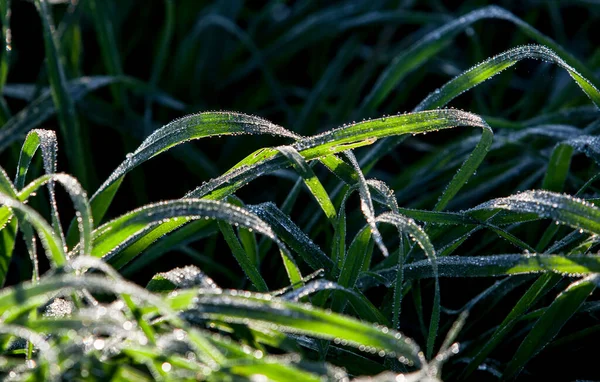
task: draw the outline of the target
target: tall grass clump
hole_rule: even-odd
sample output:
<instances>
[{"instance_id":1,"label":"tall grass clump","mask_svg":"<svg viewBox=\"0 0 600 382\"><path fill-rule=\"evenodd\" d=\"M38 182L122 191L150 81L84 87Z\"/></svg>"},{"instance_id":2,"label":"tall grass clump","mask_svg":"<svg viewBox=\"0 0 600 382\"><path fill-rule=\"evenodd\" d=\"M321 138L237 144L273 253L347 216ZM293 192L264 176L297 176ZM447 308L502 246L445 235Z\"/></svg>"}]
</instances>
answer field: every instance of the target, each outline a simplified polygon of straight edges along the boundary
<instances>
[{"instance_id":1,"label":"tall grass clump","mask_svg":"<svg viewBox=\"0 0 600 382\"><path fill-rule=\"evenodd\" d=\"M600 175L600 50L592 42L598 10L591 1L568 4L523 1L515 8L470 1L451 9L439 2L362 1L325 5L310 1L265 3L153 1L0 1L1 40L0 87L0 376L7 380L157 380L392 381L569 380L598 378L594 365L582 361L595 353L600 327L596 287L600 284Z\"/></svg>"}]
</instances>

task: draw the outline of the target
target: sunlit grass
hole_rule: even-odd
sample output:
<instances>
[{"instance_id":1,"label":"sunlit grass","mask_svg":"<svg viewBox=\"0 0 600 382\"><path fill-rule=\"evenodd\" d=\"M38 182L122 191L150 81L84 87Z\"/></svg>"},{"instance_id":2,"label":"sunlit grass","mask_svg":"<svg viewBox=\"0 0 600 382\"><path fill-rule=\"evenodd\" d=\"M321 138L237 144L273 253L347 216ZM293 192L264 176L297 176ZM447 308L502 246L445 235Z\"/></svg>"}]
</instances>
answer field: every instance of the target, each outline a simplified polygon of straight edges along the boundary
<instances>
[{"instance_id":1,"label":"sunlit grass","mask_svg":"<svg viewBox=\"0 0 600 382\"><path fill-rule=\"evenodd\" d=\"M135 13L133 4L93 1L51 6L46 0L34 1L42 23L45 66L32 83L11 83L10 24L10 0L0 0L4 47L0 69L1 107L0 149L5 151L0 176L0 291L0 374L12 380L231 380L257 378L284 381L347 380L370 376L375 380L474 380L531 376L548 378L534 366L537 360L574 342L593 350L584 337L597 331L595 288L599 284L600 262L597 257L600 213L597 183L600 148L598 58L580 61L561 40L559 44L507 10L495 6L473 9L466 6L458 13L402 9L359 2L320 9L274 2L259 11L225 14L219 2L205 8L165 0L163 27L153 31L141 22L136 28L157 38L147 75L127 70L136 48L117 36L127 28L127 17L109 18L114 7ZM498 21L516 35L508 47L490 49L481 42L500 35L477 24ZM91 69L81 62L83 29L92 28L101 60ZM418 31L393 45L394 30L410 23ZM535 69L522 79L508 69L533 62ZM298 82L284 72L298 70L306 56L311 64ZM328 49L333 40L333 53L320 58L311 49ZM587 369L573 369L571 378L588 378ZM468 48L456 40L464 31L470 39ZM168 167L158 172L153 167L168 159ZM209 111L223 102L230 111ZM105 139L96 129L113 128ZM591 27L584 22L579 32L588 33ZM122 138L117 149L111 134Z\"/></svg>"}]
</instances>

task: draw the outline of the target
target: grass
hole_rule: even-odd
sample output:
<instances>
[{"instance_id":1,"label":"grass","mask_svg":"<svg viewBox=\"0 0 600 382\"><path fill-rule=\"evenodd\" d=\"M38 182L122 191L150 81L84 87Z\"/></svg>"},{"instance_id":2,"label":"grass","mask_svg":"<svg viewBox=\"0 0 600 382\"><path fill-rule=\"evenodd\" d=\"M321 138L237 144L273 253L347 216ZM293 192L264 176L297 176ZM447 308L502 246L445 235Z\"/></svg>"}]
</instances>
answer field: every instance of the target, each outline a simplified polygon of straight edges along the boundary
<instances>
[{"instance_id":1,"label":"grass","mask_svg":"<svg viewBox=\"0 0 600 382\"><path fill-rule=\"evenodd\" d=\"M313 2L272 2L258 8L221 1L211 3L163 1L144 8L136 1L25 2L0 0L3 48L0 63L0 285L0 376L14 380L299 380L461 380L596 379L595 366L581 361L595 352L598 322L600 206L599 171L600 51L593 44L595 5L523 2L515 10L468 0L454 10L435 2L358 1L319 7ZM559 357L566 367L546 366ZM21 25L35 25L23 36Z\"/></svg>"}]
</instances>

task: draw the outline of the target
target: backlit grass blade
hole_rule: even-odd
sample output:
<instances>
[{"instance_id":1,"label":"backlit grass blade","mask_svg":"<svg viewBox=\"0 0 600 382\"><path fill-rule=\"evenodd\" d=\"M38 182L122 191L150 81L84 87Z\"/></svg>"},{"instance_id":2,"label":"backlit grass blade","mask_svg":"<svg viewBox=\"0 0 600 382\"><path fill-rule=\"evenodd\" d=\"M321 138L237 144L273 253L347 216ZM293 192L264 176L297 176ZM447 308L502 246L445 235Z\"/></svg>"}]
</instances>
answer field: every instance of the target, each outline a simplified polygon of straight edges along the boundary
<instances>
[{"instance_id":1,"label":"backlit grass blade","mask_svg":"<svg viewBox=\"0 0 600 382\"><path fill-rule=\"evenodd\" d=\"M140 232L145 232L157 224L163 223L167 220L180 225L191 220L204 219L210 219L226 221L230 224L237 225L251 229L266 236L278 245L287 271L293 284L300 282L302 278L291 255L285 246L276 236L269 226L255 215L244 209L227 203L215 201L194 199L180 199L182 200L167 201L149 205L136 209L97 228L93 234L93 245L92 256L102 257L110 264L119 269L130 261L132 257L124 257L120 249L139 238Z\"/></svg>"},{"instance_id":2,"label":"backlit grass blade","mask_svg":"<svg viewBox=\"0 0 600 382\"><path fill-rule=\"evenodd\" d=\"M48 130L40 130L36 129L29 132L21 149L15 182L15 186L19 191L24 187L26 176L35 153L40 147L45 174L55 174L57 165L57 156L58 146L55 132ZM54 181L47 182L49 194L49 201L52 219L52 225L58 237L60 237L64 246L64 235L60 221L56 203Z\"/></svg>"},{"instance_id":3,"label":"backlit grass blade","mask_svg":"<svg viewBox=\"0 0 600 382\"><path fill-rule=\"evenodd\" d=\"M600 273L600 259L594 256L576 255L569 256L537 254L510 254L506 255L475 256L450 256L442 257L437 260L439 277L496 277L500 276L550 272L572 277L589 275L593 273ZM433 278L433 272L429 261L418 261L405 265L405 278L410 279ZM393 270L380 273L392 275Z\"/></svg>"},{"instance_id":4,"label":"backlit grass blade","mask_svg":"<svg viewBox=\"0 0 600 382\"><path fill-rule=\"evenodd\" d=\"M275 325L282 331L308 335L320 338L334 340L343 338L346 344L357 347L364 346L379 350L395 358L404 360L408 364L418 367L424 366L418 354L419 350L412 340L395 331L382 327L377 327L363 323L354 319L312 307L266 296L256 295L248 297L242 296L236 293L224 292L216 294L207 292L199 295L196 302L190 313L202 317L229 322L243 322L267 325Z\"/></svg>"},{"instance_id":5,"label":"backlit grass blade","mask_svg":"<svg viewBox=\"0 0 600 382\"><path fill-rule=\"evenodd\" d=\"M327 192L312 169L300 154L292 146L281 146L276 149L289 160L293 167L303 179L306 185L314 197L329 220L333 222L336 217L336 212Z\"/></svg>"},{"instance_id":6,"label":"backlit grass blade","mask_svg":"<svg viewBox=\"0 0 600 382\"><path fill-rule=\"evenodd\" d=\"M400 115L371 120L341 127L312 137L299 139L293 146L306 160L321 158L356 147L372 144L377 138L410 133L416 134L459 126L481 127L486 135L490 127L478 116L457 110L445 110L441 109L411 114ZM289 165L288 161L274 149L260 149L244 159L222 176L212 179L186 195L187 198L222 199L258 177ZM122 179L121 172L137 161L131 157L122 164L96 193L98 209L106 208ZM138 240L139 246L133 251L138 253L159 237L181 226L184 223L171 221L162 223L143 235L148 239ZM452 192L457 192L461 181L466 181L473 173L464 171L454 178L460 181L453 183L454 187L446 189ZM149 137L146 144L142 145L136 152L143 156L149 156L146 146L150 149L154 140ZM93 199L91 207L94 211ZM216 133L226 133L220 130Z\"/></svg>"},{"instance_id":7,"label":"backlit grass blade","mask_svg":"<svg viewBox=\"0 0 600 382\"><path fill-rule=\"evenodd\" d=\"M336 129L311 137L300 139L292 145L307 160L316 159L357 147L373 144L376 139L409 133L416 134L459 126L469 126L482 128L486 137L491 135L491 131L485 122L479 117L475 115L456 110L434 110L418 113L392 116L361 122ZM262 149L243 160L222 176L208 182L204 185L189 193L190 196L214 198L218 199L233 192L250 181L262 174L284 166L282 160L274 149ZM461 181L473 173L459 176ZM449 188L449 193L458 191L454 188Z\"/></svg>"},{"instance_id":8,"label":"backlit grass blade","mask_svg":"<svg viewBox=\"0 0 600 382\"><path fill-rule=\"evenodd\" d=\"M598 283L598 275L592 275L587 278L575 282L568 286L564 291L560 293L534 325L504 370L502 377L508 379L516 377L522 370L530 359L538 353L557 335L560 330L569 319L580 307L587 298L594 290Z\"/></svg>"},{"instance_id":9,"label":"backlit grass blade","mask_svg":"<svg viewBox=\"0 0 600 382\"><path fill-rule=\"evenodd\" d=\"M588 69L559 45L552 40L506 10L496 6L487 6L473 11L442 26L429 33L416 43L396 57L382 73L371 91L365 98L361 107L365 111L370 112L378 107L405 76L448 45L453 38L472 24L478 21L488 19L500 19L508 21L516 25L525 34L537 42L547 46L558 53L565 63L572 67L598 88L594 73Z\"/></svg>"},{"instance_id":10,"label":"backlit grass blade","mask_svg":"<svg viewBox=\"0 0 600 382\"><path fill-rule=\"evenodd\" d=\"M284 242L302 258L313 270L324 269L327 274L336 275L339 273L339 269L323 251L292 221L290 217L277 208L273 203L268 202L258 205L250 205L247 208L268 224L278 237L278 238Z\"/></svg>"},{"instance_id":11,"label":"backlit grass blade","mask_svg":"<svg viewBox=\"0 0 600 382\"><path fill-rule=\"evenodd\" d=\"M231 225L219 220L218 224L222 234L237 261L248 278L253 284L259 292L265 292L269 290L265 281L256 266L252 262L237 238L231 226Z\"/></svg>"},{"instance_id":12,"label":"backlit grass blade","mask_svg":"<svg viewBox=\"0 0 600 382\"><path fill-rule=\"evenodd\" d=\"M92 209L95 221L101 220L117 190L121 181L127 172L149 159L181 143L191 140L214 136L246 134L270 134L284 137L297 138L298 136L272 123L257 117L236 113L213 112L190 115L174 121L153 133L138 147L135 152L128 156L100 187L91 198Z\"/></svg>"},{"instance_id":13,"label":"backlit grass blade","mask_svg":"<svg viewBox=\"0 0 600 382\"><path fill-rule=\"evenodd\" d=\"M378 216L376 222L395 225L399 232L406 232L416 241L423 250L428 258L432 273L435 280L433 305L427 341L427 357L430 358L433 354L433 349L439 328L440 312L440 292L438 274L437 256L429 238L423 229L416 224L412 219L403 216L396 213L385 213Z\"/></svg>"},{"instance_id":14,"label":"backlit grass blade","mask_svg":"<svg viewBox=\"0 0 600 382\"><path fill-rule=\"evenodd\" d=\"M535 59L554 63L567 71L572 78L597 107L600 107L600 93L591 81L595 78L587 79L549 48L539 45L526 45L509 50L487 60L464 72L447 83L442 87L429 94L414 110L418 111L445 106L453 99L464 92L493 77L503 71L524 59Z\"/></svg>"},{"instance_id":15,"label":"backlit grass blade","mask_svg":"<svg viewBox=\"0 0 600 382\"><path fill-rule=\"evenodd\" d=\"M16 199L0 192L0 204L23 213L23 218L35 228L48 257L57 266L63 265L66 261L66 255L60 238L56 236L52 228L37 212Z\"/></svg>"},{"instance_id":16,"label":"backlit grass blade","mask_svg":"<svg viewBox=\"0 0 600 382\"><path fill-rule=\"evenodd\" d=\"M375 214L373 203L367 182L360 168L354 155L351 151L346 151L345 154L358 176L357 186L361 202L361 209L371 230L372 237L384 256L388 256L389 254L382 237L376 225Z\"/></svg>"},{"instance_id":17,"label":"backlit grass blade","mask_svg":"<svg viewBox=\"0 0 600 382\"><path fill-rule=\"evenodd\" d=\"M560 223L592 233L596 234L600 234L600 209L592 204L581 199L575 198L568 195L539 190L533 190L524 192L504 198L495 199L485 203L469 211L502 209L522 213L531 213L543 218L548 218Z\"/></svg>"},{"instance_id":18,"label":"backlit grass blade","mask_svg":"<svg viewBox=\"0 0 600 382\"><path fill-rule=\"evenodd\" d=\"M67 146L66 150L73 172L84 185L87 184L88 162L88 153L83 150L83 142L78 119L75 108L74 102L67 89L67 81L64 73L59 55L58 43L55 39L54 34L54 27L46 0L36 0L35 3L42 21L42 27L44 34L44 43L46 55L46 65L50 81L52 97L58 113L58 117L61 127L61 131Z\"/></svg>"}]
</instances>

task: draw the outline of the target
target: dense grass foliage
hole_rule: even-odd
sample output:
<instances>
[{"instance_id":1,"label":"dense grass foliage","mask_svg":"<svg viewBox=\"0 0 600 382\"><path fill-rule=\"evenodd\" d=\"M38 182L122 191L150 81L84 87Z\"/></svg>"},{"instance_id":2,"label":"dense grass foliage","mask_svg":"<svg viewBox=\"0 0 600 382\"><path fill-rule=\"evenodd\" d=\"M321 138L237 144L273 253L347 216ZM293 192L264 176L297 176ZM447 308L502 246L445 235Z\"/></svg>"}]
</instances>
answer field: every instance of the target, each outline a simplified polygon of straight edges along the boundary
<instances>
[{"instance_id":1,"label":"dense grass foliage","mask_svg":"<svg viewBox=\"0 0 600 382\"><path fill-rule=\"evenodd\" d=\"M592 2L520 2L485 6L479 1L466 1L458 8L448 8L438 1L356 1L326 6L314 1L268 2L262 7L237 1L36 1L0 0L1 41L0 80L0 378L10 380L270 380L281 381L360 380L383 381L598 379L596 366L581 361L595 351L600 327L596 288L600 283L600 185L600 52L597 29L600 8Z\"/></svg>"}]
</instances>

